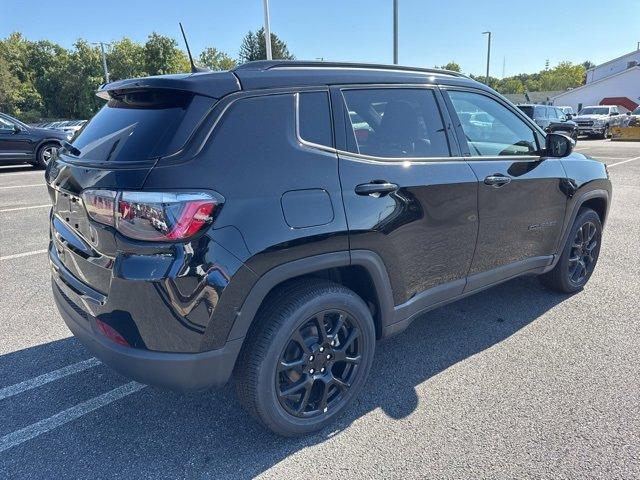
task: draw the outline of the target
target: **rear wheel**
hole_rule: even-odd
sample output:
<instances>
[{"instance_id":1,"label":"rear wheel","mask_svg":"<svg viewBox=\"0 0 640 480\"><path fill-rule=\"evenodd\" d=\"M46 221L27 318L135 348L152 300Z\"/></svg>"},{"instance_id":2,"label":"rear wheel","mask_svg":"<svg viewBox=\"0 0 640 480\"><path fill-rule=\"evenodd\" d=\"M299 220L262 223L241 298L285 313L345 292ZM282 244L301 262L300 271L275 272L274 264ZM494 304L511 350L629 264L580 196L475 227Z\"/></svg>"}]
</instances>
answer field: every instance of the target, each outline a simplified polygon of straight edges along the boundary
<instances>
[{"instance_id":1,"label":"rear wheel","mask_svg":"<svg viewBox=\"0 0 640 480\"><path fill-rule=\"evenodd\" d=\"M56 154L60 146L56 143L50 142L52 143L46 143L39 148L36 157L37 162L36 166L43 168L45 168L51 160Z\"/></svg>"},{"instance_id":2,"label":"rear wheel","mask_svg":"<svg viewBox=\"0 0 640 480\"><path fill-rule=\"evenodd\" d=\"M573 293L583 288L594 271L599 255L602 232L601 220L595 211L585 208L580 211L575 221L559 260L553 270L540 276L541 282L553 290L565 293Z\"/></svg>"},{"instance_id":3,"label":"rear wheel","mask_svg":"<svg viewBox=\"0 0 640 480\"><path fill-rule=\"evenodd\" d=\"M373 359L375 344L375 330L372 317L364 301L352 291L340 285L323 280L309 279L286 286L270 298L255 320L257 327L250 332L239 361L235 377L237 395L244 408L266 427L280 435L295 436L317 431L332 422L355 398L364 384Z\"/></svg>"}]
</instances>

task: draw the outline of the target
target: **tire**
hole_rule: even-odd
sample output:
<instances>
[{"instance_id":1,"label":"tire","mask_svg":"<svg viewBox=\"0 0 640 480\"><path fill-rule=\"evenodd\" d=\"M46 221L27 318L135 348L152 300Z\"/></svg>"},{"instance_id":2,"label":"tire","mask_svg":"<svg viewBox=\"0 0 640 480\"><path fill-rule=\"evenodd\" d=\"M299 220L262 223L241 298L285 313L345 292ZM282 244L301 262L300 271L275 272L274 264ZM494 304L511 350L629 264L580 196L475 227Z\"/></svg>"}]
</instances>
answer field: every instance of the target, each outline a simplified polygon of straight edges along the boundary
<instances>
[{"instance_id":1,"label":"tire","mask_svg":"<svg viewBox=\"0 0 640 480\"><path fill-rule=\"evenodd\" d=\"M610 138L611 134L610 131L610 127L609 125L605 125L605 128L601 136L602 139L606 139Z\"/></svg>"},{"instance_id":2,"label":"tire","mask_svg":"<svg viewBox=\"0 0 640 480\"><path fill-rule=\"evenodd\" d=\"M570 136L574 141L577 145L578 140L578 136L579 136L577 131L575 131L571 133Z\"/></svg>"},{"instance_id":3,"label":"tire","mask_svg":"<svg viewBox=\"0 0 640 480\"><path fill-rule=\"evenodd\" d=\"M553 290L563 293L573 293L582 289L592 275L598 260L602 237L602 226L600 218L594 210L588 208L584 208L579 211L572 227L560 257L555 267L547 273L540 275L540 281L546 286Z\"/></svg>"},{"instance_id":4,"label":"tire","mask_svg":"<svg viewBox=\"0 0 640 480\"><path fill-rule=\"evenodd\" d=\"M54 142L49 142L44 144L39 147L36 156L36 162L35 166L42 168L46 168L50 160L60 147L60 145Z\"/></svg>"},{"instance_id":5,"label":"tire","mask_svg":"<svg viewBox=\"0 0 640 480\"><path fill-rule=\"evenodd\" d=\"M375 348L375 328L371 314L365 302L352 291L338 284L324 280L309 278L289 283L269 297L258 313L239 358L234 377L236 393L242 406L265 427L280 435L290 437L307 434L320 430L335 420L348 406L362 389L371 366ZM320 328L320 321L325 328L324 336Z\"/></svg>"}]
</instances>

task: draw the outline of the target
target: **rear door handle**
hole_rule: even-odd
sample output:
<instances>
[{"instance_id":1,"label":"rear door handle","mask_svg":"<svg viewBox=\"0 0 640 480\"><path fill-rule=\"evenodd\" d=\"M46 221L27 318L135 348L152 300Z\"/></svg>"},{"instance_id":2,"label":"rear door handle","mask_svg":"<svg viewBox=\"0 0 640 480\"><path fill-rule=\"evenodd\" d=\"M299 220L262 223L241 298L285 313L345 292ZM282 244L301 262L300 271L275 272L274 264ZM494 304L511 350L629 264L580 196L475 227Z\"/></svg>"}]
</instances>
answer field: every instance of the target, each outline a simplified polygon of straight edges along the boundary
<instances>
[{"instance_id":1,"label":"rear door handle","mask_svg":"<svg viewBox=\"0 0 640 480\"><path fill-rule=\"evenodd\" d=\"M503 175L498 174L487 176L484 180L485 185L491 185L497 187L499 187L507 184L511 182L511 178Z\"/></svg>"},{"instance_id":2,"label":"rear door handle","mask_svg":"<svg viewBox=\"0 0 640 480\"><path fill-rule=\"evenodd\" d=\"M397 184L384 181L374 181L369 183L360 184L355 187L355 193L359 195L366 196L380 197L396 191L399 189Z\"/></svg>"}]
</instances>

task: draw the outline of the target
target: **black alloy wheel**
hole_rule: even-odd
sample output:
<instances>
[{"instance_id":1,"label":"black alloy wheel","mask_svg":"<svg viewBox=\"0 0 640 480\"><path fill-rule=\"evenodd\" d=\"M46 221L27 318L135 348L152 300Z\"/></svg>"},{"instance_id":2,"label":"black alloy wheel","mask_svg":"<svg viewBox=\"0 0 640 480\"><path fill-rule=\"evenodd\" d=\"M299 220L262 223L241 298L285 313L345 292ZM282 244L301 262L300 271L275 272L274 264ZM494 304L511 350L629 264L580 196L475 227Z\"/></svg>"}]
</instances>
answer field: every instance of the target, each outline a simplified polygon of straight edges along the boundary
<instances>
[{"instance_id":1,"label":"black alloy wheel","mask_svg":"<svg viewBox=\"0 0 640 480\"><path fill-rule=\"evenodd\" d=\"M339 310L332 309L323 311L311 317L293 332L281 354L276 375L277 396L281 406L290 414L302 418L319 416L340 405L344 400L345 396L358 372L361 356L360 329L347 312Z\"/></svg>"},{"instance_id":2,"label":"black alloy wheel","mask_svg":"<svg viewBox=\"0 0 640 480\"><path fill-rule=\"evenodd\" d=\"M582 289L592 275L598 260L602 237L602 225L600 217L593 209L584 208L579 211L567 238L559 259L553 269L539 276L542 283L553 290L563 293L574 293Z\"/></svg>"},{"instance_id":3,"label":"black alloy wheel","mask_svg":"<svg viewBox=\"0 0 640 480\"><path fill-rule=\"evenodd\" d=\"M238 398L245 409L267 428L280 435L291 437L315 432L332 423L350 404L362 389L373 361L376 337L375 325L369 307L356 293L342 285L319 278L303 278L288 282L269 295L255 319L237 363L234 378Z\"/></svg>"},{"instance_id":4,"label":"black alloy wheel","mask_svg":"<svg viewBox=\"0 0 640 480\"><path fill-rule=\"evenodd\" d=\"M592 221L586 221L577 231L571 247L571 253L569 259L569 268L568 270L569 280L575 284L581 284L592 270L595 262L594 252L599 244L599 239L597 227Z\"/></svg>"}]
</instances>

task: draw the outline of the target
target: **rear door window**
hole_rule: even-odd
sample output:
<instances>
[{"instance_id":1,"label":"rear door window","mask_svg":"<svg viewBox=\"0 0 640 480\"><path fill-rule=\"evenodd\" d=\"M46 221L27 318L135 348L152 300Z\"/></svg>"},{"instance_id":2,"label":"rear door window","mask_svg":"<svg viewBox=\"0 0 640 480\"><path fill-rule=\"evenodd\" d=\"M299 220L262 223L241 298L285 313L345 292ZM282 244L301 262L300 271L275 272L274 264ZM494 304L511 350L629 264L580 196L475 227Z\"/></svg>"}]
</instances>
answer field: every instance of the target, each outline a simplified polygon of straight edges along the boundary
<instances>
[{"instance_id":1,"label":"rear door window","mask_svg":"<svg viewBox=\"0 0 640 480\"><path fill-rule=\"evenodd\" d=\"M86 124L72 142L74 147L81 152L76 157L80 160L91 162L122 162L148 160L172 154L182 148L200 121L213 105L215 99L186 92L163 90L144 90L118 94L114 94L104 107Z\"/></svg>"},{"instance_id":2,"label":"rear door window","mask_svg":"<svg viewBox=\"0 0 640 480\"><path fill-rule=\"evenodd\" d=\"M389 158L445 157L451 155L442 118L433 91L428 89L390 88L372 89L344 89L343 93L356 145L355 153L371 156Z\"/></svg>"}]
</instances>

